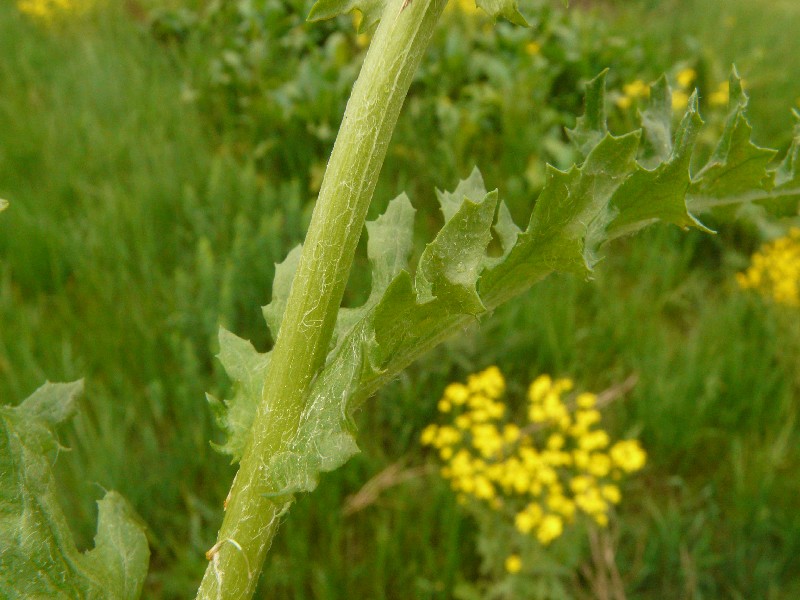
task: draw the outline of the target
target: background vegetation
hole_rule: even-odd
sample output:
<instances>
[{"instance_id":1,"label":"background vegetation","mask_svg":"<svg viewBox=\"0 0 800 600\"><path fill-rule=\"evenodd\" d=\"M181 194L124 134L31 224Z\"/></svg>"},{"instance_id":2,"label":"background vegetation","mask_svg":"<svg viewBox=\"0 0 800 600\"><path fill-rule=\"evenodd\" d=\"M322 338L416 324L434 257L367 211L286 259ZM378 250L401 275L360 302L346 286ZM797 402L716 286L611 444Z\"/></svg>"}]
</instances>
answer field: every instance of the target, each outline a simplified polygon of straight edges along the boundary
<instances>
[{"instance_id":1,"label":"background vegetation","mask_svg":"<svg viewBox=\"0 0 800 600\"><path fill-rule=\"evenodd\" d=\"M205 566L204 552L213 543L233 469L207 442L218 438L203 393L224 394L227 383L215 359L217 326L223 324L263 350L270 344L258 307L269 300L274 263L300 241L366 40L345 17L331 23L306 24L303 0L245 0L228 3L154 0L43 25L21 15L12 3L0 3L0 195L13 203L0 221L0 398L17 403L43 382L86 378L84 409L63 436L60 482L79 541L89 544L101 489L116 488L129 499L149 526L153 554L145 598L191 597ZM466 598L466 584L483 578L473 522L428 465L418 434L436 416L436 402L447 383L497 363L521 402L525 384L542 372L574 378L582 389L600 390L638 374L636 388L606 411L607 426L615 435L636 434L649 454L648 467L630 486L608 533L592 543L586 532L554 542L554 553L571 551L575 568L562 575L574 597L597 596L602 573L618 569L628 598L800 598L800 550L798 398L800 394L800 327L797 313L738 290L733 276L775 225L757 218L718 225L717 237L661 227L613 244L591 282L556 276L446 345L384 389L360 415L362 454L297 503L278 537L261 586L270 598ZM432 188L450 187L478 163L490 188L499 187L520 221L543 182L545 161L564 168L576 158L563 133L580 111L583 82L608 66L612 99L625 96L625 84L693 68L705 118L714 125L723 115L707 100L735 61L750 93L756 141L785 150L791 134L791 107L799 108L800 10L793 0L580 2L565 12L558 2L523 2L532 28L489 24L466 3L449 9L400 119L371 213L377 215L391 197L406 189L431 231L440 220ZM353 495L381 472L395 484L354 512ZM345 301L363 300L366 258L360 258ZM636 104L613 111L612 129L623 127Z\"/></svg>"}]
</instances>

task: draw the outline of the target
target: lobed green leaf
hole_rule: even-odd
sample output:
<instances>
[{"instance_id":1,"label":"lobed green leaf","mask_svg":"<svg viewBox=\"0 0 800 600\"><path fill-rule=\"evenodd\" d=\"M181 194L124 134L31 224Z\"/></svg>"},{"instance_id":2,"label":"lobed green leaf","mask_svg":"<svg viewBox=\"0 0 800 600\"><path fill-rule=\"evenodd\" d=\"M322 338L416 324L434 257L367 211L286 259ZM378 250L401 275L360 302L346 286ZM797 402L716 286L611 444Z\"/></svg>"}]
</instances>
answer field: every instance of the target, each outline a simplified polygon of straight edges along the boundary
<instances>
[{"instance_id":1,"label":"lobed green leaf","mask_svg":"<svg viewBox=\"0 0 800 600\"><path fill-rule=\"evenodd\" d=\"M694 175L691 170L693 153L702 125L695 93L674 132L670 89L664 77L652 84L649 105L640 115L643 129L615 137L607 130L605 110L605 76L604 72L588 84L585 114L569 134L585 159L565 172L548 166L546 182L524 231L516 224L495 191L487 193L481 175L476 169L451 192L436 191L445 225L423 251L413 275L408 265L412 244L413 209L405 194L392 201L385 214L367 225L373 288L364 306L340 310L332 350L312 386L300 425L286 450L271 458L264 471L266 493L281 496L314 489L320 472L336 469L357 451L352 413L364 400L427 350L555 271L589 275L605 243L659 221L706 230L696 215L755 202L782 202L782 210L797 211L800 153L800 134L779 168L769 169L774 152L753 145L744 112L747 101L734 73L731 80L732 100L726 125L712 158ZM236 381L236 395L223 422L237 434L225 447L240 449L260 397L259 373L266 367L267 355L259 355L248 343L231 336L224 359L226 369ZM264 312L271 329L276 333L293 270L291 256L276 275L272 307ZM493 235L502 248L498 255L486 252ZM246 368L234 366L235 348L240 348Z\"/></svg>"},{"instance_id":2,"label":"lobed green leaf","mask_svg":"<svg viewBox=\"0 0 800 600\"><path fill-rule=\"evenodd\" d=\"M76 400L82 389L82 381L69 384L46 384L17 407L0 407L0 536L4 543L0 551L0 597L12 599L76 598L132 600L139 597L147 570L149 551L143 527L125 499L111 490L98 503L99 513L95 547L86 553L79 552L58 501L51 467L61 448L54 435L53 428L73 416L76 410Z\"/></svg>"},{"instance_id":3,"label":"lobed green leaf","mask_svg":"<svg viewBox=\"0 0 800 600\"><path fill-rule=\"evenodd\" d=\"M751 141L752 129L745 116L748 99L742 88L740 80L735 70L731 74L729 84L730 96L728 117L721 137L710 159L694 176L690 192L694 196L703 197L711 207L739 204L735 201L729 201L745 190L768 190L772 187L774 174L766 169L773 160L777 151L759 147Z\"/></svg>"},{"instance_id":4,"label":"lobed green leaf","mask_svg":"<svg viewBox=\"0 0 800 600\"><path fill-rule=\"evenodd\" d=\"M226 441L221 444L212 443L212 447L222 453L231 455L235 463L239 461L247 443L255 414L255 409L260 400L270 357L269 353L264 354L257 352L250 342L242 339L221 327L219 333L220 350L218 357L228 375L234 382L233 397L221 402L211 394L206 395L219 426L226 433Z\"/></svg>"}]
</instances>

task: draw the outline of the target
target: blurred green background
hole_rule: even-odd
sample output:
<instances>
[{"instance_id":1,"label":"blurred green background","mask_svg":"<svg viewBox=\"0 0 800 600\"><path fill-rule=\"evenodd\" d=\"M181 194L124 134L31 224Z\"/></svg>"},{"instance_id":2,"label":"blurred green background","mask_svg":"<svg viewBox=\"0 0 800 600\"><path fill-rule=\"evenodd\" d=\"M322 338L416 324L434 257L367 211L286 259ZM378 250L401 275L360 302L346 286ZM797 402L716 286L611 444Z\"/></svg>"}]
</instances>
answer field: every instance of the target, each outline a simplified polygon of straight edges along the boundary
<instances>
[{"instance_id":1,"label":"blurred green background","mask_svg":"<svg viewBox=\"0 0 800 600\"><path fill-rule=\"evenodd\" d=\"M16 404L45 381L87 380L81 413L61 437L70 449L57 464L65 506L81 547L92 545L96 500L107 487L123 492L148 524L152 558L144 598L191 598L205 567L204 552L213 544L234 468L208 445L219 438L203 393L224 396L230 385L214 357L219 324L267 350L271 343L258 308L269 301L274 264L301 239L365 44L348 17L309 25L305 0L240 0L236 2L139 0L44 24L21 15L13 2L0 3L0 195L13 203L0 219L0 399ZM647 470L629 486L609 537L628 599L692 598L789 599L800 597L800 437L797 422L800 387L800 315L738 290L733 277L761 241L762 226L717 222L717 237L660 226L610 245L591 282L557 275L442 347L381 391L359 415L361 455L323 480L315 493L298 499L273 547L258 598L449 598L481 576L474 524L431 470L398 482L357 513L343 510L367 480L397 462L410 470L430 462L417 441L445 385L494 363L504 371L521 401L523 387L539 373L573 377L581 388L598 391L637 373L637 387L606 412L612 434L638 436L650 455ZM433 187L450 188L477 163L490 188L498 187L519 223L525 222L544 178L544 164L568 167L577 157L563 133L581 111L583 83L608 66L610 98L619 98L626 83L693 70L710 133L718 130L723 114L706 100L736 63L751 97L755 141L785 151L792 136L791 108L800 108L800 5L793 0L666 0L553 2L528 0L521 5L532 27L497 24L458 6L449 8L408 97L369 214L379 215L389 199L405 189L416 204L419 248L441 225ZM357 303L367 291L366 257L358 256L345 303ZM562 576L575 598L596 596L584 569ZM636 106L611 105L611 130L627 130ZM589 541L573 538L583 562L593 563Z\"/></svg>"}]
</instances>

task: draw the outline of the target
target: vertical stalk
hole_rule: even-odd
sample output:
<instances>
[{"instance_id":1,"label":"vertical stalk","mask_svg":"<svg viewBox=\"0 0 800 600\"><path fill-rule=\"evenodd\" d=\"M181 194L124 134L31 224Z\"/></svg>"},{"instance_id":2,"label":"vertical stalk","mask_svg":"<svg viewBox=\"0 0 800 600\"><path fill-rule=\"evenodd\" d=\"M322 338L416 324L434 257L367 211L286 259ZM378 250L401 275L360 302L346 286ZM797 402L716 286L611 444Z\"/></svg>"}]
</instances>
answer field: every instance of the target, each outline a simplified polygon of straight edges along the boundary
<instances>
[{"instance_id":1,"label":"vertical stalk","mask_svg":"<svg viewBox=\"0 0 800 600\"><path fill-rule=\"evenodd\" d=\"M262 395L251 432L251 436L230 492L225 516L215 545L208 553L210 561L198 593L198 599L251 599L266 555L282 516L292 502L291 496L276 496L281 490L269 489L265 469L270 458L285 449L295 435L310 383L323 364L358 241L386 151L407 91L447 0L389 0L350 97L317 200L272 356Z\"/></svg>"}]
</instances>

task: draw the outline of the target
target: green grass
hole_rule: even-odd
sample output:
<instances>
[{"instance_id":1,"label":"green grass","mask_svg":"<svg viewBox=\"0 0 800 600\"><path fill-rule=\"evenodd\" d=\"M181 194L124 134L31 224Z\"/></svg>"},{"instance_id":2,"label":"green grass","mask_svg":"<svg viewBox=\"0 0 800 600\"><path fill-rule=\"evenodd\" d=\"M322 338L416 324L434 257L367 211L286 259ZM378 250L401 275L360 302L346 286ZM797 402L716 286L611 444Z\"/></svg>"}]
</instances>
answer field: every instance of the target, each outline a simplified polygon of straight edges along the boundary
<instances>
[{"instance_id":1,"label":"green grass","mask_svg":"<svg viewBox=\"0 0 800 600\"><path fill-rule=\"evenodd\" d=\"M620 31L626 35L641 36L670 63L685 62L697 68L700 76L699 84L711 90L717 82L725 79L732 64L736 65L745 82L745 87L752 100L751 118L755 125L755 136L758 143L780 146L789 146L793 121L790 109L800 109L800 90L791 74L800 71L800 39L794 34L800 26L800 5L792 0L765 0L758 2L739 0L716 2L705 0L653 0L648 2L618 3Z\"/></svg>"},{"instance_id":2,"label":"green grass","mask_svg":"<svg viewBox=\"0 0 800 600\"><path fill-rule=\"evenodd\" d=\"M192 594L206 564L203 554L213 542L233 469L207 443L217 437L203 393L223 393L227 384L214 358L216 326L223 324L264 349L270 344L257 307L269 300L273 263L301 238L308 215L310 173L287 165L314 165L325 158L326 145L294 146L278 177L237 146L242 130L229 131L184 99L185 63L124 16L113 14L52 33L24 21L7 2L0 7L0 193L13 204L0 218L0 398L16 403L45 380L87 379L83 411L63 440L73 450L60 456L59 469L67 509L81 544L90 544L100 487L121 490L148 523L153 557L145 598L185 598ZM753 239L728 226L715 238L660 227L611 245L592 282L555 276L436 351L388 386L358 415L363 453L339 471L325 476L316 492L298 499L276 541L261 589L268 598L450 598L458 582L479 578L474 526L436 475L421 475L390 488L364 510L345 517L341 509L369 478L401 459L410 468L428 462L417 441L420 429L436 418L435 403L445 385L493 363L503 368L518 399L531 378L542 372L573 377L583 389L599 390L638 373L636 389L608 410L609 429L616 435L639 435L650 456L646 472L631 485L619 511L617 561L630 598L793 598L800 595L800 521L796 509L800 438L797 427L800 345L796 314L779 310L735 289L733 275ZM520 216L529 210L538 175L518 173L540 156L557 161L568 107L575 105L577 81L603 67L608 55L590 50L590 59L548 56L551 65L514 80L478 51L478 65L468 64L469 44L444 30L433 53L459 73L448 80L432 66L422 73L399 127L378 192L377 207L405 188L420 209L418 221L429 233L438 222L431 185L449 186L477 160ZM744 2L727 4L744 26L722 43L710 33L715 13L696 0L653 25L649 44L626 46L616 67L620 82L649 74L635 70L636 60L657 71L681 60L713 58L714 70L736 60L751 83L757 137L763 143L784 144L789 108L798 94L785 74L798 61L794 37L769 45L777 58L756 62L754 45L767 43L769 11L751 12ZM504 94L488 98L477 84L463 97L453 149L447 150L436 132L453 119L440 94L464 84L459 69L468 67L468 76L500 86ZM540 114L526 108L524 95L539 82L550 90L569 89ZM515 55L529 34L502 30L504 56L524 74L529 57ZM624 33L626 24L593 25L588 15L581 35L555 28L553 35L581 37L605 29ZM791 2L774 6L786 24L797 17ZM354 275L349 300L362 297L362 275ZM684 43L686 31L702 42L702 53ZM436 120L425 111L439 105ZM427 138L420 122L434 128Z\"/></svg>"}]
</instances>

